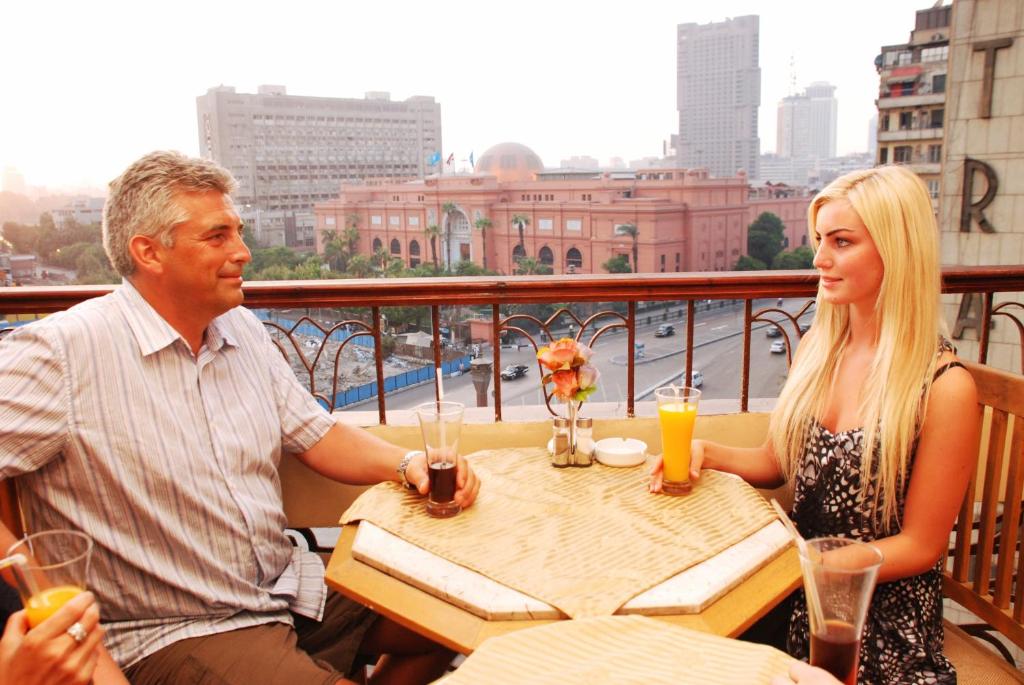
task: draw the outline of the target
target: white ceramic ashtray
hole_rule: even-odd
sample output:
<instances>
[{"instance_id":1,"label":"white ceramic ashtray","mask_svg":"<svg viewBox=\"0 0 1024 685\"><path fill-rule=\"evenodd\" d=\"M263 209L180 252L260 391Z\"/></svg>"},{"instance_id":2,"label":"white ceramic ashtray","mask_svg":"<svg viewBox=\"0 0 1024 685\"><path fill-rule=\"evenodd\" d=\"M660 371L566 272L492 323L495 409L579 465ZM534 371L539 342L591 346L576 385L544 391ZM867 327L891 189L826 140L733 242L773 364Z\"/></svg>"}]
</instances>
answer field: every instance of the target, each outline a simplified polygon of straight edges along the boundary
<instances>
[{"instance_id":1,"label":"white ceramic ashtray","mask_svg":"<svg viewBox=\"0 0 1024 685\"><path fill-rule=\"evenodd\" d=\"M647 446L643 441L632 438L617 438L606 438L595 442L595 456L600 463L615 467L631 467L645 463Z\"/></svg>"}]
</instances>

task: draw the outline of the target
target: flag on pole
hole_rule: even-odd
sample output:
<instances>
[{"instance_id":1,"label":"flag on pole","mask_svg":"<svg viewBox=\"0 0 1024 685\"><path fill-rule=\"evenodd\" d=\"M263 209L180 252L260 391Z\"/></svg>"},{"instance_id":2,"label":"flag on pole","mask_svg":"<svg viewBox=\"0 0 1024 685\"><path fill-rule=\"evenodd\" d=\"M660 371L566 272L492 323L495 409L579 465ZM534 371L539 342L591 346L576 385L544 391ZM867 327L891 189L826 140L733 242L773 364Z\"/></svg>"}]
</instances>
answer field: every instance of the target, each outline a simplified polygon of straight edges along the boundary
<instances>
[{"instance_id":1,"label":"flag on pole","mask_svg":"<svg viewBox=\"0 0 1024 685\"><path fill-rule=\"evenodd\" d=\"M441 153L438 151L434 151L428 159L428 164L431 166L439 164L441 160Z\"/></svg>"},{"instance_id":2,"label":"flag on pole","mask_svg":"<svg viewBox=\"0 0 1024 685\"><path fill-rule=\"evenodd\" d=\"M451 153L447 159L446 161L446 165L450 167L454 161L454 153Z\"/></svg>"}]
</instances>

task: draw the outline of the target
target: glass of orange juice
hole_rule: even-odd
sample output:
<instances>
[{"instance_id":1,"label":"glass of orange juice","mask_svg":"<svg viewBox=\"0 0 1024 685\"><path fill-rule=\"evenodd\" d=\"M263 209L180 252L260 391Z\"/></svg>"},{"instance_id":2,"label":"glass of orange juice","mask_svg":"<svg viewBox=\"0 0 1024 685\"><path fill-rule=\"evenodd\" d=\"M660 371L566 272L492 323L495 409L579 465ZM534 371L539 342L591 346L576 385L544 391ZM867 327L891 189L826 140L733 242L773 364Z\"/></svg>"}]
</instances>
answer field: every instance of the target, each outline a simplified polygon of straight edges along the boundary
<instances>
[{"instance_id":1,"label":"glass of orange juice","mask_svg":"<svg viewBox=\"0 0 1024 685\"><path fill-rule=\"evenodd\" d=\"M689 474L691 442L701 391L687 386L664 386L655 391L658 407L659 422L662 442L663 476L663 490L666 494L675 495L687 494L693 489Z\"/></svg>"},{"instance_id":2,"label":"glass of orange juice","mask_svg":"<svg viewBox=\"0 0 1024 685\"><path fill-rule=\"evenodd\" d=\"M26 611L26 616L30 626L34 627L48 618L68 601L85 590L93 541L83 533L69 530L51 530L27 536L15 543L7 552L7 560L17 559L18 563L4 572L14 574L12 585L17 587Z\"/></svg>"}]
</instances>

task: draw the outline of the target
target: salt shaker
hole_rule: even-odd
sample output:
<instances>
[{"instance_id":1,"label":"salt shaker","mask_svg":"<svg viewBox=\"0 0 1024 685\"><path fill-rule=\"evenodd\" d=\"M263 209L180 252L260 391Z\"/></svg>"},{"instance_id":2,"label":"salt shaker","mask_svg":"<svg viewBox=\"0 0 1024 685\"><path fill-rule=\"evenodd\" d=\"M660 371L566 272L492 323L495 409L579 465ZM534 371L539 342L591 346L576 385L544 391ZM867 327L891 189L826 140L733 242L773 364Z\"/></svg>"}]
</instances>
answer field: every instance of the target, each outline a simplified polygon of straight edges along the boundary
<instances>
[{"instance_id":1,"label":"salt shaker","mask_svg":"<svg viewBox=\"0 0 1024 685\"><path fill-rule=\"evenodd\" d=\"M593 465L595 448L592 432L593 424L593 418L576 418L576 448L573 457L573 466L586 467Z\"/></svg>"},{"instance_id":2,"label":"salt shaker","mask_svg":"<svg viewBox=\"0 0 1024 685\"><path fill-rule=\"evenodd\" d=\"M552 466L560 468L569 466L572 458L569 439L569 420L561 417L555 417L553 420L553 435L551 461Z\"/></svg>"}]
</instances>

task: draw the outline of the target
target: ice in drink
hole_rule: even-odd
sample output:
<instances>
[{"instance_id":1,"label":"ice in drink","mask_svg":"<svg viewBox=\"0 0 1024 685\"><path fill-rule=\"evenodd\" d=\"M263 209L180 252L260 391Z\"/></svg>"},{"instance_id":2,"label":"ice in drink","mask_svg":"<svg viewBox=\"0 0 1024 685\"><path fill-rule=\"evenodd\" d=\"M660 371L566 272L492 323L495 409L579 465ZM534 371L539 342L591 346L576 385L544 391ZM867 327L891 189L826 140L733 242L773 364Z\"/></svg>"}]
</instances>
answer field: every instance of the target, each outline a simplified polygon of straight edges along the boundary
<instances>
[{"instance_id":1,"label":"ice in drink","mask_svg":"<svg viewBox=\"0 0 1024 685\"><path fill-rule=\"evenodd\" d=\"M74 597L83 592L82 588L70 585L60 585L43 590L31 596L25 604L26 616L30 627L35 627L51 616Z\"/></svg>"},{"instance_id":2,"label":"ice in drink","mask_svg":"<svg viewBox=\"0 0 1024 685\"><path fill-rule=\"evenodd\" d=\"M854 626L846 622L832 619L826 621L825 631L821 634L811 633L810 650L810 663L829 672L846 685L856 685L859 661L860 637Z\"/></svg>"}]
</instances>

